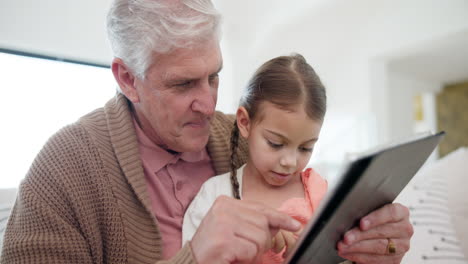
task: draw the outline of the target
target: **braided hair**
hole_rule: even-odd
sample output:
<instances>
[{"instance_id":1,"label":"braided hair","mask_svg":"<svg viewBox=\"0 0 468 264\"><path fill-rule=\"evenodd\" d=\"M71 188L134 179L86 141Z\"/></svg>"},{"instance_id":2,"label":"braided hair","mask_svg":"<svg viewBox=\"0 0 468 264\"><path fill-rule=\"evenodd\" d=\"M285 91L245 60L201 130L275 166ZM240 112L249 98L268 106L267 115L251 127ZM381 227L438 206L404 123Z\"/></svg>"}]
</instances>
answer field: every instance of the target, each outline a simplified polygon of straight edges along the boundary
<instances>
[{"instance_id":1,"label":"braided hair","mask_svg":"<svg viewBox=\"0 0 468 264\"><path fill-rule=\"evenodd\" d=\"M230 144L231 150L231 162L230 167L231 173L230 177L232 188L233 193L233 197L236 199L240 199L240 192L239 183L237 177L237 151L239 135L239 129L237 125L237 119L236 121L235 119L233 128L231 132Z\"/></svg>"}]
</instances>

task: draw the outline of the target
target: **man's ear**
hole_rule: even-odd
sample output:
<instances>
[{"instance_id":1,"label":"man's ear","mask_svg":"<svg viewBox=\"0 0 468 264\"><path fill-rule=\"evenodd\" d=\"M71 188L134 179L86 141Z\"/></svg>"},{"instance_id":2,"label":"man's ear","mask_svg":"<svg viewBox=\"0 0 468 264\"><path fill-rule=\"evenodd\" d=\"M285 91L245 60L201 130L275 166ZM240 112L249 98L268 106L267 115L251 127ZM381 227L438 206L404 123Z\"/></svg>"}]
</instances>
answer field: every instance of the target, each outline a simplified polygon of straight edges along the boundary
<instances>
[{"instance_id":1,"label":"man's ear","mask_svg":"<svg viewBox=\"0 0 468 264\"><path fill-rule=\"evenodd\" d=\"M248 137L250 132L251 122L249 115L249 114L245 108L241 106L242 107L239 107L236 113L236 120L239 131L242 137L246 138Z\"/></svg>"},{"instance_id":2,"label":"man's ear","mask_svg":"<svg viewBox=\"0 0 468 264\"><path fill-rule=\"evenodd\" d=\"M135 85L135 76L120 58L114 58L111 66L113 74L123 94L133 103L137 103L140 101Z\"/></svg>"}]
</instances>

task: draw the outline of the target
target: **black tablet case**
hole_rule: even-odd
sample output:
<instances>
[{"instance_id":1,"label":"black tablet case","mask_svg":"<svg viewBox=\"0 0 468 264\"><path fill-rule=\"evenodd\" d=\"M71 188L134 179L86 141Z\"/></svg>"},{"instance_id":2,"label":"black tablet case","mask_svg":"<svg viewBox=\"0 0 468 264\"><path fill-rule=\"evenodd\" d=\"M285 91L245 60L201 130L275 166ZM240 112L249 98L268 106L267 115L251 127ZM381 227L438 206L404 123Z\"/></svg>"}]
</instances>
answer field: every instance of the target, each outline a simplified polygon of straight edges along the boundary
<instances>
[{"instance_id":1,"label":"black tablet case","mask_svg":"<svg viewBox=\"0 0 468 264\"><path fill-rule=\"evenodd\" d=\"M376 209L393 201L416 173L433 151L443 136L444 132L433 135L427 135L360 156L350 163L334 189L326 197L310 222L305 228L297 243L295 248L285 263L329 264L336 264L345 260L337 255L336 245L345 232L358 224L359 219Z\"/></svg>"}]
</instances>

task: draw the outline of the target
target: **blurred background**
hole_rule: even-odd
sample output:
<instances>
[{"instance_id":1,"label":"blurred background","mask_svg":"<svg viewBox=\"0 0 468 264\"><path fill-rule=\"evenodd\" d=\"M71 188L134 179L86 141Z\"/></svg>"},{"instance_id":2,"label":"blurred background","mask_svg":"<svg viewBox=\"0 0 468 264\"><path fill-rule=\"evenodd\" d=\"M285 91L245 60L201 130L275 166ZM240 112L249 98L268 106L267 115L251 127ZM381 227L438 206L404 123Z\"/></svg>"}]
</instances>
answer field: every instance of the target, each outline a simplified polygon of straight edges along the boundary
<instances>
[{"instance_id":1,"label":"blurred background","mask_svg":"<svg viewBox=\"0 0 468 264\"><path fill-rule=\"evenodd\" d=\"M449 133L430 160L434 160L460 147L468 145L468 1L464 0L261 0L213 0L216 6L224 16L222 44L224 63L219 92L218 110L234 114L245 84L255 69L267 59L296 52L303 54L321 77L328 91L328 109L324 126L310 164L333 184L346 158L364 150L420 132L444 130ZM105 17L110 0L41 0L0 0L0 64L2 95L0 106L0 119L2 126L0 133L0 188L15 188L23 178L35 156L45 142L54 132L103 104L114 95L116 85L108 68L112 58L105 31Z\"/></svg>"}]
</instances>

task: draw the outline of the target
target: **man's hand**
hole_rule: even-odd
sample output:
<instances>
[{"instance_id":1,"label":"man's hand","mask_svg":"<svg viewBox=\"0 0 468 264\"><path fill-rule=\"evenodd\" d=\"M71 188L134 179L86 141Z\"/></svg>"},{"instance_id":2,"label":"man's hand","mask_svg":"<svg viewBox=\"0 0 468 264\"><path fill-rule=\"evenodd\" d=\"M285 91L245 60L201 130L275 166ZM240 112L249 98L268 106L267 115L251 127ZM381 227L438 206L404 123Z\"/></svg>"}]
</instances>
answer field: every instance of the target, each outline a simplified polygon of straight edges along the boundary
<instances>
[{"instance_id":1,"label":"man's hand","mask_svg":"<svg viewBox=\"0 0 468 264\"><path fill-rule=\"evenodd\" d=\"M287 215L277 211L260 203L249 201L242 201L224 196L219 196L201 223L191 242L192 250L198 263L258 263L261 259L262 254L267 250L271 248L272 237L275 236L279 229L293 232L298 231L301 227L300 223Z\"/></svg>"},{"instance_id":2,"label":"man's hand","mask_svg":"<svg viewBox=\"0 0 468 264\"><path fill-rule=\"evenodd\" d=\"M410 239L413 234L413 227L409 220L409 209L400 204L390 204L374 211L360 220L360 226L349 230L344 236L343 240L338 243L338 254L342 257L360 264L374 263L389 264L400 263L404 255L410 249ZM392 248L396 249L392 254Z\"/></svg>"}]
</instances>

